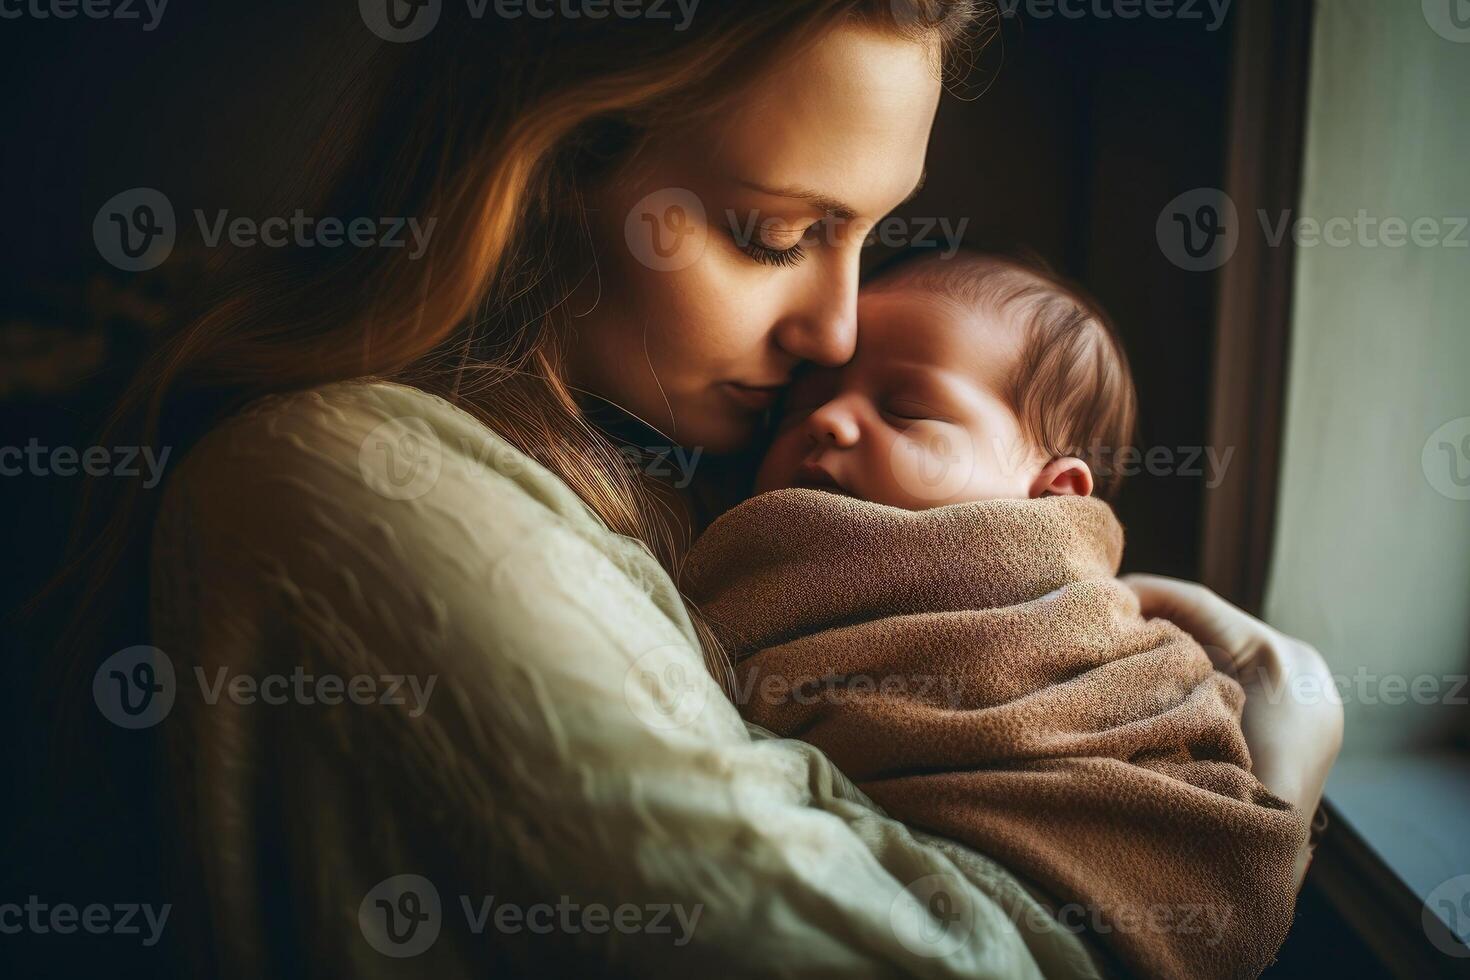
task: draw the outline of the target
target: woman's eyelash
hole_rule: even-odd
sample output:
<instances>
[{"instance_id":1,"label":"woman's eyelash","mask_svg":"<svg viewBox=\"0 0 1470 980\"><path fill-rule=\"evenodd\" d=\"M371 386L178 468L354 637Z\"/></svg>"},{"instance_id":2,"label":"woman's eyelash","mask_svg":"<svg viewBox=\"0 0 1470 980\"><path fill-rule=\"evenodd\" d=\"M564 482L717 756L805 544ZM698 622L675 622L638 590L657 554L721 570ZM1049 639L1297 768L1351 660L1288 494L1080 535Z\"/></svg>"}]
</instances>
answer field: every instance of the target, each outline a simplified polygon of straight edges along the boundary
<instances>
[{"instance_id":1,"label":"woman's eyelash","mask_svg":"<svg viewBox=\"0 0 1470 980\"><path fill-rule=\"evenodd\" d=\"M796 265L806 257L806 243L815 226L810 226L802 230L795 241L790 247L782 248L766 244L759 239L755 232L756 224L754 215L749 226L743 227L737 224L732 210L729 229L737 248L748 257L763 264L779 267L788 267Z\"/></svg>"},{"instance_id":2,"label":"woman's eyelash","mask_svg":"<svg viewBox=\"0 0 1470 980\"><path fill-rule=\"evenodd\" d=\"M739 244L740 250L753 259L764 264L780 267L790 267L800 262L805 256L805 251L800 241L786 249L776 249L752 240Z\"/></svg>"}]
</instances>

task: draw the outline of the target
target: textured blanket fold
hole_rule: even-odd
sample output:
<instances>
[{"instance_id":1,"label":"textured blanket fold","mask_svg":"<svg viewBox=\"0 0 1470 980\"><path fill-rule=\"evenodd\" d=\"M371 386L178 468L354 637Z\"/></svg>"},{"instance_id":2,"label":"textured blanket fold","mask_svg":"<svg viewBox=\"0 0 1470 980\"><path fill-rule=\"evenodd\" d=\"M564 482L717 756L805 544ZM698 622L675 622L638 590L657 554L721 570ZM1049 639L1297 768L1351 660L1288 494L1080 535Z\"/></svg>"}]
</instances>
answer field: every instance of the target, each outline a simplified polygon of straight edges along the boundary
<instances>
[{"instance_id":1,"label":"textured blanket fold","mask_svg":"<svg viewBox=\"0 0 1470 980\"><path fill-rule=\"evenodd\" d=\"M1108 505L1088 497L963 504L914 513L808 489L760 494L719 518L697 542L687 561L683 585L737 659L737 698L744 716L774 732L817 744L885 810L906 822L973 845L1048 891L1064 924L1093 932L1129 970L1151 977L1255 976L1270 963L1286 934L1295 903L1294 858L1307 833L1301 815L1254 779L1239 722L1243 693L1188 635L1164 620L1144 620L1133 593L1115 580L1124 536Z\"/></svg>"}]
</instances>

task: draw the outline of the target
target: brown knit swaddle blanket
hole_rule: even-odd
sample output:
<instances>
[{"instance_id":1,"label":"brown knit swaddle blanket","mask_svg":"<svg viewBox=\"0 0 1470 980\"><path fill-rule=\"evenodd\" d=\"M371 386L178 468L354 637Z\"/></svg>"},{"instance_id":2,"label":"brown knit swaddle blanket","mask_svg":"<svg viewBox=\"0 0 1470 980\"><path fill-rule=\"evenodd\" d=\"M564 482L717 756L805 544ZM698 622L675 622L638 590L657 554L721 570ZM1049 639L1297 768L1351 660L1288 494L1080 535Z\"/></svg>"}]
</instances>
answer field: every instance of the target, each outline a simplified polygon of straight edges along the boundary
<instances>
[{"instance_id":1,"label":"brown knit swaddle blanket","mask_svg":"<svg viewBox=\"0 0 1470 980\"><path fill-rule=\"evenodd\" d=\"M1271 963L1290 925L1295 898L1294 860L1308 832L1303 818L1254 779L1239 722L1244 693L1236 682L1215 670L1200 645L1168 621L1142 619L1135 594L1117 581L1123 531L1105 502L1075 497L991 501L912 512L817 491L796 489L762 494L725 513L699 538L687 560L683 585L737 661L737 699L746 718L776 733L816 744L889 814L907 823L967 843L1041 886L1065 924L1092 931L1129 970L1148 977L1253 977Z\"/></svg>"}]
</instances>

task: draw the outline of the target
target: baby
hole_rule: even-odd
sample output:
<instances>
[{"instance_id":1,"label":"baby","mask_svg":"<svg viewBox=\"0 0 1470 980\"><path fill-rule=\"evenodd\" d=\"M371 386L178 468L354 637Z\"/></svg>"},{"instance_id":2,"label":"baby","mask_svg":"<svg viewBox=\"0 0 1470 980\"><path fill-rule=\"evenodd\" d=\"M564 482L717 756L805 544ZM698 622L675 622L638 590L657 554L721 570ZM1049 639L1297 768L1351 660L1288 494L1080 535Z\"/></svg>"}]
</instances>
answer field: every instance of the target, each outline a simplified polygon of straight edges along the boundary
<instances>
[{"instance_id":1,"label":"baby","mask_svg":"<svg viewBox=\"0 0 1470 980\"><path fill-rule=\"evenodd\" d=\"M859 337L855 356L843 368L808 372L791 389L778 433L757 475L756 492L792 487L812 487L912 510L973 501L1093 493L1099 454L1130 442L1135 412L1133 386L1124 353L1104 314L1078 291L1043 270L995 256L959 252L954 259L911 260L864 289L859 302Z\"/></svg>"},{"instance_id":2,"label":"baby","mask_svg":"<svg viewBox=\"0 0 1470 980\"><path fill-rule=\"evenodd\" d=\"M1254 778L1239 721L1244 694L1185 633L1164 620L1144 620L1133 593L1116 580L1123 534L1109 507L1093 495L1104 454L1129 441L1136 405L1124 352L1106 316L1083 293L1041 268L996 255L910 259L881 276L859 295L857 353L841 368L811 370L794 384L752 498L714 521L689 554L684 586L737 662L737 700L748 721L819 746L879 805L906 823L970 844L1038 885L1062 922L1090 928L1126 971L1151 976L1254 976L1270 963L1290 924L1295 897L1295 858L1308 832L1303 817Z\"/></svg>"}]
</instances>

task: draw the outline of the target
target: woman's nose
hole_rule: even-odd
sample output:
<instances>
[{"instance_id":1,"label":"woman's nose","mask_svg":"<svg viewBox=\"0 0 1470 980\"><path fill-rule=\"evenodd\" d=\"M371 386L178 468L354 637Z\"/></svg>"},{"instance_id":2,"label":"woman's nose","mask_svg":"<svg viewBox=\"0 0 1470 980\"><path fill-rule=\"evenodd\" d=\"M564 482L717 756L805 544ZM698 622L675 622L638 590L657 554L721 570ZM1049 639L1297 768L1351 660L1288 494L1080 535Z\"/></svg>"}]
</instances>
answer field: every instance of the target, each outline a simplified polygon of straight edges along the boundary
<instances>
[{"instance_id":1,"label":"woman's nose","mask_svg":"<svg viewBox=\"0 0 1470 980\"><path fill-rule=\"evenodd\" d=\"M805 293L776 328L776 341L783 350L797 358L824 366L838 366L850 360L855 350L859 252L854 248L851 253L832 256L832 264L827 275L815 276L805 284Z\"/></svg>"},{"instance_id":2,"label":"woman's nose","mask_svg":"<svg viewBox=\"0 0 1470 980\"><path fill-rule=\"evenodd\" d=\"M814 411L809 417L806 424L808 437L816 445L833 446L839 448L849 448L857 443L860 437L860 429L857 419L843 399L839 397L826 403Z\"/></svg>"}]
</instances>

